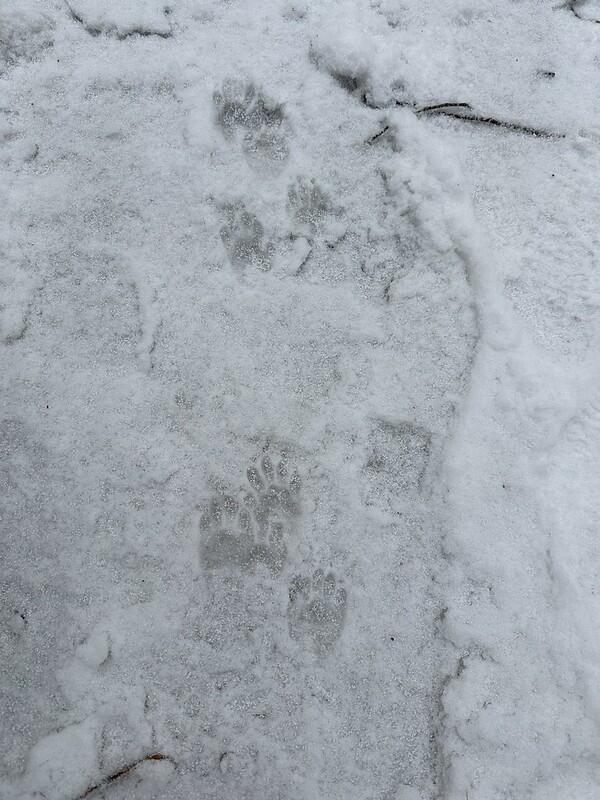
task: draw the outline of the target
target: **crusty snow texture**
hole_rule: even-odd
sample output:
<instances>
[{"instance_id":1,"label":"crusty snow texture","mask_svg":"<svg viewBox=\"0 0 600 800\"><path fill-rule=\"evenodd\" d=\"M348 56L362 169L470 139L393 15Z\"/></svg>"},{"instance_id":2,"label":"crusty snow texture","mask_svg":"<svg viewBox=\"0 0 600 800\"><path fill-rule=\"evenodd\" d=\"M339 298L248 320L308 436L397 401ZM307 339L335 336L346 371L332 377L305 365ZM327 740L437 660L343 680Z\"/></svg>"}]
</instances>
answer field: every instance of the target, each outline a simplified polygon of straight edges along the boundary
<instances>
[{"instance_id":1,"label":"crusty snow texture","mask_svg":"<svg viewBox=\"0 0 600 800\"><path fill-rule=\"evenodd\" d=\"M600 3L594 2L400 0L172 0L5 0L0 6L0 483L0 798L10 800L592 800L600 798L600 551L600 271L597 264L600 196Z\"/></svg>"}]
</instances>

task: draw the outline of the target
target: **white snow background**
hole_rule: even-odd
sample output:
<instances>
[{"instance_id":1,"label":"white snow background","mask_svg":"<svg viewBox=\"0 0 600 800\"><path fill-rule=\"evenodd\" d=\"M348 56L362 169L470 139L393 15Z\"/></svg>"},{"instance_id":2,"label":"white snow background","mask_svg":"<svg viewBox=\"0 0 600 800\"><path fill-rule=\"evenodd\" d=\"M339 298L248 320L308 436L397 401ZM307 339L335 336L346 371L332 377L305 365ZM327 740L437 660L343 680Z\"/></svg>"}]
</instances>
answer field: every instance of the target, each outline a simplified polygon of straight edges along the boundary
<instances>
[{"instance_id":1,"label":"white snow background","mask_svg":"<svg viewBox=\"0 0 600 800\"><path fill-rule=\"evenodd\" d=\"M600 4L595 0L427 0L171 0L0 0L0 521L0 799L7 800L594 800L600 799L600 358Z\"/></svg>"}]
</instances>

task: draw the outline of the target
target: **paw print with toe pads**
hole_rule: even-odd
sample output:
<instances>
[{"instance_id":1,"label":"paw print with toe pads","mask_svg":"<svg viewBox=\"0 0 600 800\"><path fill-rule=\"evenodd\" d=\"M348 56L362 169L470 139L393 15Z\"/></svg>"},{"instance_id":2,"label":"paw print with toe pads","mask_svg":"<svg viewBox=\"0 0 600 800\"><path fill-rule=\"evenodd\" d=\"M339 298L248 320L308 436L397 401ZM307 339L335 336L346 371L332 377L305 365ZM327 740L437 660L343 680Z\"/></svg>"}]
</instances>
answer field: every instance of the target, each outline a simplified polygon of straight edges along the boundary
<instances>
[{"instance_id":1,"label":"paw print with toe pads","mask_svg":"<svg viewBox=\"0 0 600 800\"><path fill-rule=\"evenodd\" d=\"M306 648L320 655L329 653L341 634L345 620L347 597L346 591L341 582L331 571L325 574L321 569L317 569L311 577L303 576L295 576L289 586L288 624L291 638L299 642Z\"/></svg>"},{"instance_id":2,"label":"paw print with toe pads","mask_svg":"<svg viewBox=\"0 0 600 800\"><path fill-rule=\"evenodd\" d=\"M250 510L229 496L222 498L213 498L201 514L199 526L202 538L201 553L203 566L210 572L226 570L234 572L253 573L262 564L274 573L280 572L284 564L287 551L285 541L283 524L276 520L268 520L265 524L257 525Z\"/></svg>"},{"instance_id":3,"label":"paw print with toe pads","mask_svg":"<svg viewBox=\"0 0 600 800\"><path fill-rule=\"evenodd\" d=\"M228 79L223 83L222 88L213 94L213 102L216 114L216 121L227 139L234 139L239 131L243 134L243 152L250 166L258 170L264 169L269 170L277 169L287 160L289 152L287 119L281 105L270 100L250 82L246 82L235 79Z\"/></svg>"},{"instance_id":4,"label":"paw print with toe pads","mask_svg":"<svg viewBox=\"0 0 600 800\"><path fill-rule=\"evenodd\" d=\"M221 238L231 264L235 269L244 270L249 267L255 267L264 271L270 271L274 254L274 245L265 238L263 226L256 216L247 210L243 203L227 204L223 209L225 222L220 231Z\"/></svg>"},{"instance_id":5,"label":"paw print with toe pads","mask_svg":"<svg viewBox=\"0 0 600 800\"><path fill-rule=\"evenodd\" d=\"M288 210L294 222L301 226L309 226L312 230L316 230L326 215L332 210L330 200L328 196L314 179L309 179L301 176L288 188Z\"/></svg>"},{"instance_id":6,"label":"paw print with toe pads","mask_svg":"<svg viewBox=\"0 0 600 800\"><path fill-rule=\"evenodd\" d=\"M278 515L289 516L297 516L300 512L300 501L301 479L297 470L291 467L285 455L275 461L266 453L247 469L247 479L253 491L247 496L246 501L251 507L255 518L258 524L262 525L271 518Z\"/></svg>"},{"instance_id":7,"label":"paw print with toe pads","mask_svg":"<svg viewBox=\"0 0 600 800\"><path fill-rule=\"evenodd\" d=\"M293 527L293 519L301 513L300 501L301 481L298 471L290 465L287 455L283 454L274 459L268 452L264 452L245 470L249 487L239 492L238 498L223 491L211 498L202 510L199 525L201 536L201 559L204 567L210 572L226 570L235 572L252 573L262 564L275 574L282 570L287 556L286 538Z\"/></svg>"},{"instance_id":8,"label":"paw print with toe pads","mask_svg":"<svg viewBox=\"0 0 600 800\"><path fill-rule=\"evenodd\" d=\"M213 103L215 108L217 122L226 136L231 137L239 127L245 128L258 127L262 121L260 109L257 105L256 89L253 84L234 79L225 80L221 89L213 93Z\"/></svg>"},{"instance_id":9,"label":"paw print with toe pads","mask_svg":"<svg viewBox=\"0 0 600 800\"><path fill-rule=\"evenodd\" d=\"M338 206L334 206L329 195L314 178L310 179L304 176L299 176L288 188L287 211L296 235L300 234L313 244L315 239L320 239L329 246L333 246L346 234L346 227L343 221L344 208Z\"/></svg>"}]
</instances>

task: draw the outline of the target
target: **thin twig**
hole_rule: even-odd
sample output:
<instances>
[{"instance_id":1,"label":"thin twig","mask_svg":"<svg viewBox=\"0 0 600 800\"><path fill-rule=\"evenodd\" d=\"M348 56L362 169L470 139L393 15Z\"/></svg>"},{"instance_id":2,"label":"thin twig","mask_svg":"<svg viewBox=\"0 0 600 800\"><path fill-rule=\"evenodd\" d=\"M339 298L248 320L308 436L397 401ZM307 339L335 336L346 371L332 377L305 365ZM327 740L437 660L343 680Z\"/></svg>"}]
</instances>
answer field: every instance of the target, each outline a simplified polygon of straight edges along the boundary
<instances>
[{"instance_id":1,"label":"thin twig","mask_svg":"<svg viewBox=\"0 0 600 800\"><path fill-rule=\"evenodd\" d=\"M382 136L390 129L390 125L386 125L383 129L376 134L370 138L368 139L368 143L372 143L379 139Z\"/></svg>"},{"instance_id":2,"label":"thin twig","mask_svg":"<svg viewBox=\"0 0 600 800\"><path fill-rule=\"evenodd\" d=\"M470 123L495 127L514 132L546 139L562 139L567 138L565 134L512 121L475 113L471 105L466 102L446 102L424 106L419 106L415 103L404 100L395 100L394 105L398 107L411 109L416 115L442 116ZM390 126L386 124L380 131L368 139L366 143L373 144L389 130ZM385 108L371 105L369 107L383 110Z\"/></svg>"},{"instance_id":3,"label":"thin twig","mask_svg":"<svg viewBox=\"0 0 600 800\"><path fill-rule=\"evenodd\" d=\"M417 114L439 115L476 124L485 125L502 128L511 131L542 138L565 139L565 134L506 120L499 119L494 117L480 115L473 113L452 110L459 107L471 107L466 104L454 104L450 106L443 105L436 107L428 107L416 110Z\"/></svg>"},{"instance_id":4,"label":"thin twig","mask_svg":"<svg viewBox=\"0 0 600 800\"><path fill-rule=\"evenodd\" d=\"M129 774L143 763L150 761L167 761L174 763L171 757L158 752L147 755L137 761L127 765L104 779L94 786L90 787L78 796L77 800L83 800L97 790L106 786Z\"/></svg>"},{"instance_id":5,"label":"thin twig","mask_svg":"<svg viewBox=\"0 0 600 800\"><path fill-rule=\"evenodd\" d=\"M471 104L464 102L447 102L428 106L418 109L418 113L437 112L441 113L447 110L459 108L463 108L471 111L472 109Z\"/></svg>"}]
</instances>

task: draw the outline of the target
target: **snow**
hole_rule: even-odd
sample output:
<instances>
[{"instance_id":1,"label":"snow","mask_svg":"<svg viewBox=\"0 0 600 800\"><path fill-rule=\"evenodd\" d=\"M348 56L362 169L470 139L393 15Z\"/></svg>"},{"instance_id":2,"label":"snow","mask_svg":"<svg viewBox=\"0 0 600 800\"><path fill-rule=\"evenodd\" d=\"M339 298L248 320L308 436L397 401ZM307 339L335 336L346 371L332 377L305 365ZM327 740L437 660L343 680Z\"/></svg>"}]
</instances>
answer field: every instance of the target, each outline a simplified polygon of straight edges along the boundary
<instances>
[{"instance_id":1,"label":"snow","mask_svg":"<svg viewBox=\"0 0 600 800\"><path fill-rule=\"evenodd\" d=\"M230 2L74 0L6 0L0 11L0 355L3 404L0 419L0 487L3 546L0 573L0 797L10 800L102 798L373 800L595 800L600 796L597 601L600 449L598 233L597 2L582 0L559 6L537 0L466 3L372 0Z\"/></svg>"},{"instance_id":2,"label":"snow","mask_svg":"<svg viewBox=\"0 0 600 800\"><path fill-rule=\"evenodd\" d=\"M115 0L75 0L66 6L74 19L84 25L86 29L94 35L107 34L122 38L134 34L168 36L171 32L164 4L155 0L141 0L133 4L123 4Z\"/></svg>"}]
</instances>

